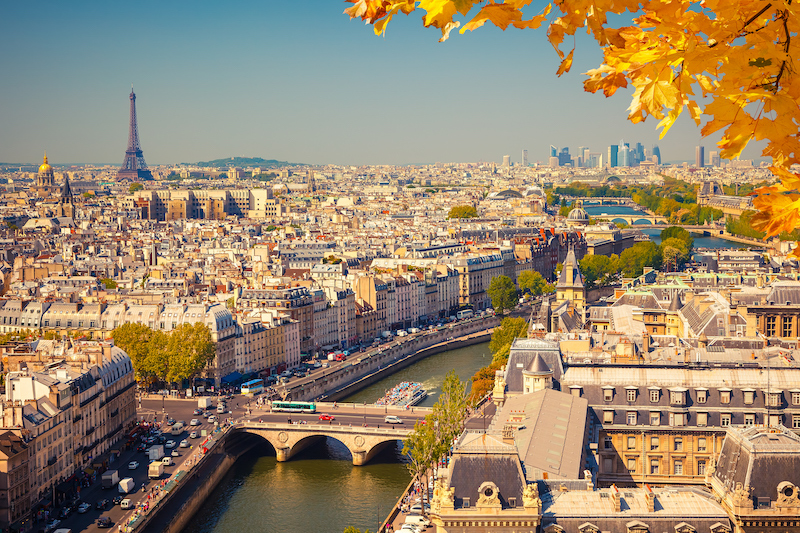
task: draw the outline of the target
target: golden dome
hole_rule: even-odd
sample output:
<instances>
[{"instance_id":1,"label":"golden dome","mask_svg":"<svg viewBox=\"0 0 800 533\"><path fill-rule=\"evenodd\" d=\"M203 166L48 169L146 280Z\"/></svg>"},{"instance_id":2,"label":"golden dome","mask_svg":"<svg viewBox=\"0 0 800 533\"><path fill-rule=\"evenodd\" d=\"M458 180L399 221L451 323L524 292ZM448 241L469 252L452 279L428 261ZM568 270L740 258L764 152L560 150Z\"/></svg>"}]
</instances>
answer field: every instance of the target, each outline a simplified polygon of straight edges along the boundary
<instances>
[{"instance_id":1,"label":"golden dome","mask_svg":"<svg viewBox=\"0 0 800 533\"><path fill-rule=\"evenodd\" d=\"M52 171L52 167L48 164L48 159L45 152L43 163L39 168L39 173L42 174L50 173Z\"/></svg>"}]
</instances>

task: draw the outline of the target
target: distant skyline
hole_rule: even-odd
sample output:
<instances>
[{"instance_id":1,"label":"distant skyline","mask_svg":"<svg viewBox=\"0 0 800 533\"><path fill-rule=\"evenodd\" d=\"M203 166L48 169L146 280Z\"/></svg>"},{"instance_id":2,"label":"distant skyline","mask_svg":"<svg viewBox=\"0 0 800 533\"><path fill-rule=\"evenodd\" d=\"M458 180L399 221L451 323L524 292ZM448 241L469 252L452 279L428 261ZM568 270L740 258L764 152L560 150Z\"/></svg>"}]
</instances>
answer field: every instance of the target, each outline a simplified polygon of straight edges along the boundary
<instances>
[{"instance_id":1,"label":"distant skyline","mask_svg":"<svg viewBox=\"0 0 800 533\"><path fill-rule=\"evenodd\" d=\"M700 130L686 115L659 141L655 119L635 126L626 120L631 91L622 89L611 99L583 92L581 73L598 65L602 56L595 42L580 36L572 72L557 79L558 58L542 31L501 30L488 26L438 44L438 31L423 28L419 15L394 17L385 37L374 36L372 28L341 13L348 4L332 0L309 0L302 2L177 3L145 1L134 4L111 2L17 2L5 4L0 26L0 44L6 52L0 60L4 81L0 88L0 163L36 163L46 149L52 163L122 163L128 135L128 96L132 82L136 93L141 145L148 165L203 161L240 155L311 164L374 165L493 161L500 164L507 153L516 164L527 149L529 163L547 162L549 145L602 152L620 139L660 147L663 161L693 161L697 144L715 152L717 137L701 139ZM742 158L760 160L761 143L751 143Z\"/></svg>"}]
</instances>

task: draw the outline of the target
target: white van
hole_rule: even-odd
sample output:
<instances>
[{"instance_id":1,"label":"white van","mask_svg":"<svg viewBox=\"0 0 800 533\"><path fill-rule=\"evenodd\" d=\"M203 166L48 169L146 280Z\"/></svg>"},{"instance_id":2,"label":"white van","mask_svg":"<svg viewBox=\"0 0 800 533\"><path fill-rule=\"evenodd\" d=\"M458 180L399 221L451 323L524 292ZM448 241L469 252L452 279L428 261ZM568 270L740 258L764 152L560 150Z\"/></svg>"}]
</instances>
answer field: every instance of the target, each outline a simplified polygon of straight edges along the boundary
<instances>
[{"instance_id":1,"label":"white van","mask_svg":"<svg viewBox=\"0 0 800 533\"><path fill-rule=\"evenodd\" d=\"M172 466L173 462L171 456L166 456L162 458L161 461L164 466Z\"/></svg>"},{"instance_id":2,"label":"white van","mask_svg":"<svg viewBox=\"0 0 800 533\"><path fill-rule=\"evenodd\" d=\"M125 498L127 499L123 499L120 503L120 508L124 510L131 509L135 506L134 505L131 499Z\"/></svg>"},{"instance_id":3,"label":"white van","mask_svg":"<svg viewBox=\"0 0 800 533\"><path fill-rule=\"evenodd\" d=\"M430 525L430 520L426 519L423 515L408 515L406 518L404 523L411 524L416 526L427 527Z\"/></svg>"},{"instance_id":4,"label":"white van","mask_svg":"<svg viewBox=\"0 0 800 533\"><path fill-rule=\"evenodd\" d=\"M392 415L387 415L385 418L385 423L392 424L402 424L403 422L398 416Z\"/></svg>"}]
</instances>

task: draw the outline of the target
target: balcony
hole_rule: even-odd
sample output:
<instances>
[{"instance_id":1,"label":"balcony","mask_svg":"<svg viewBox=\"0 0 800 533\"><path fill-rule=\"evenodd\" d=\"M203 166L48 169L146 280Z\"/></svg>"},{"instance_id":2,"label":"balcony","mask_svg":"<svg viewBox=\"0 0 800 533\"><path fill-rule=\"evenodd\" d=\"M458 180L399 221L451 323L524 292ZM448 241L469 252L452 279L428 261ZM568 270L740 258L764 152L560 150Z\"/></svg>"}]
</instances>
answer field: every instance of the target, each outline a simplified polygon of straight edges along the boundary
<instances>
[{"instance_id":1,"label":"balcony","mask_svg":"<svg viewBox=\"0 0 800 533\"><path fill-rule=\"evenodd\" d=\"M85 435L88 436L92 434L95 430L95 428L93 427L91 427L86 430Z\"/></svg>"}]
</instances>

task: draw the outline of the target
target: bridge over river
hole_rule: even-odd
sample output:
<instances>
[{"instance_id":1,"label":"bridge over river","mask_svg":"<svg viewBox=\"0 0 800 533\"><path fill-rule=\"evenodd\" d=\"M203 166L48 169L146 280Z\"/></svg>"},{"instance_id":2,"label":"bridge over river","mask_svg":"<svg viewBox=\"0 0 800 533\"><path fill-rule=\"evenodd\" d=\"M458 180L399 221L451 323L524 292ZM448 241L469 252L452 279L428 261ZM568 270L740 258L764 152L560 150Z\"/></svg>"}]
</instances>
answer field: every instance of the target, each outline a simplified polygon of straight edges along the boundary
<instances>
[{"instance_id":1,"label":"bridge over river","mask_svg":"<svg viewBox=\"0 0 800 533\"><path fill-rule=\"evenodd\" d=\"M409 410L371 404L325 403L317 402L317 413L290 413L253 410L246 419L241 419L232 426L236 432L256 435L267 441L276 451L277 461L287 461L299 452L325 437L334 439L346 446L352 455L353 464L357 466L365 464L386 446L406 439L417 421L422 419L431 412L430 408L413 407ZM394 415L401 420L400 424L385 423L386 415ZM324 420L325 415L331 416L333 420Z\"/></svg>"}]
</instances>

